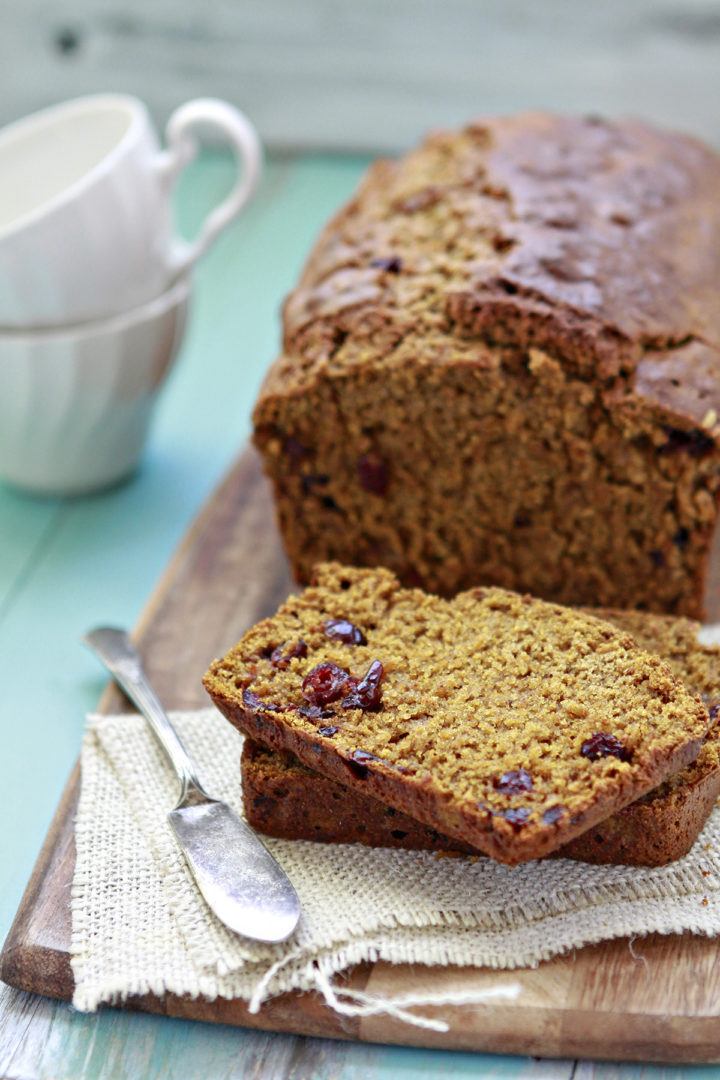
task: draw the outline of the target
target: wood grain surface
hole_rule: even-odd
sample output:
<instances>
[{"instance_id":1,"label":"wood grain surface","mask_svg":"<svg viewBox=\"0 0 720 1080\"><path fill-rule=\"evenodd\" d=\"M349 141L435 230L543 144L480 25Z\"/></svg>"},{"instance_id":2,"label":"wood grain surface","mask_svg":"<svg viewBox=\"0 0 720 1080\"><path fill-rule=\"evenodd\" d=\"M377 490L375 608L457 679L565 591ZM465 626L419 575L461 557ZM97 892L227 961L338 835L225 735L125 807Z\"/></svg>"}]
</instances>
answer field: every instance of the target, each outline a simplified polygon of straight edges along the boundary
<instances>
[{"instance_id":1,"label":"wood grain surface","mask_svg":"<svg viewBox=\"0 0 720 1080\"><path fill-rule=\"evenodd\" d=\"M126 0L112 4L89 0L27 0L0 5L0 122L7 122L55 101L112 88L128 90L148 101L160 126L179 103L195 96L223 96L246 110L272 148L393 151L412 145L429 128L459 124L475 115L538 108L578 112L631 113L691 131L720 146L720 5L717 0L606 0L598 4L564 0L442 0L288 0L198 3L188 0Z\"/></svg>"},{"instance_id":2,"label":"wood grain surface","mask_svg":"<svg viewBox=\"0 0 720 1080\"><path fill-rule=\"evenodd\" d=\"M351 986L385 994L441 989L454 994L488 985L519 983L522 993L512 1002L422 1009L449 1022L448 1033L427 1032L382 1015L359 1020L337 1016L314 994L285 994L266 1004L258 1015L249 1015L243 1001L198 1001L175 996L134 998L126 1004L129 1009L271 1030L375 1042L509 1053L635 1061L696 1062L720 1061L720 947L717 941L693 936L653 936L631 942L620 940L586 948L529 970L506 972L461 968L436 969L380 963L357 968L347 976ZM205 703L200 677L210 659L227 649L250 624L272 611L293 586L274 524L270 498L255 455L247 451L214 495L181 545L149 603L135 634L161 698L171 708L192 708ZM80 777L77 767L73 772L0 958L0 978L18 989L65 1000L72 999L69 902L74 860L72 824ZM106 713L129 707L119 691L109 686L99 707Z\"/></svg>"}]
</instances>

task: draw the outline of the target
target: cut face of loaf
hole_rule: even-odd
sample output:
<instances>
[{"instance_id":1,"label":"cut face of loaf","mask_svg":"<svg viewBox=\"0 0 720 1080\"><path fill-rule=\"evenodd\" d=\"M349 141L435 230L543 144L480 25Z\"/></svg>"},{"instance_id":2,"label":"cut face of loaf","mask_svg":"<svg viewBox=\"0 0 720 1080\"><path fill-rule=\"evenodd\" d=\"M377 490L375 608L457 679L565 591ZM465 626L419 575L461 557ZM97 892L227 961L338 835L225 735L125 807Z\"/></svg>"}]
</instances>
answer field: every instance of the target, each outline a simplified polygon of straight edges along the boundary
<instances>
[{"instance_id":1,"label":"cut face of loaf","mask_svg":"<svg viewBox=\"0 0 720 1080\"><path fill-rule=\"evenodd\" d=\"M537 115L483 121L462 132L438 135L396 163L376 163L355 197L325 229L284 312L284 351L267 378L254 413L255 439L272 482L283 539L298 580L306 582L315 563L333 558L348 564L389 567L406 583L446 595L487 582L564 603L626 607L702 616L706 606L720 479L720 158L691 139L636 123L611 123Z\"/></svg>"},{"instance_id":2,"label":"cut face of loaf","mask_svg":"<svg viewBox=\"0 0 720 1080\"><path fill-rule=\"evenodd\" d=\"M659 659L641 651L630 636L588 615L498 589L475 589L450 601L402 587L391 573L329 565L317 569L316 585L287 601L273 618L256 625L223 659L213 662L203 682L215 703L241 730L264 745L293 752L304 763L500 860L512 864L545 855L648 791L698 756L709 724L708 710L698 696L690 694Z\"/></svg>"},{"instance_id":3,"label":"cut face of loaf","mask_svg":"<svg viewBox=\"0 0 720 1080\"><path fill-rule=\"evenodd\" d=\"M279 753L245 739L242 756L242 779L245 816L252 827L271 836L319 841L475 853L471 846L451 839L382 803L305 767L292 755ZM587 862L655 866L663 865L687 854L703 827L720 793L719 731L717 720L697 760L656 788L558 850L554 854ZM697 638L698 625L684 619L639 613L597 609L590 612L629 632L642 647L664 659L686 687L699 693L715 715L720 699L720 647L701 645Z\"/></svg>"}]
</instances>

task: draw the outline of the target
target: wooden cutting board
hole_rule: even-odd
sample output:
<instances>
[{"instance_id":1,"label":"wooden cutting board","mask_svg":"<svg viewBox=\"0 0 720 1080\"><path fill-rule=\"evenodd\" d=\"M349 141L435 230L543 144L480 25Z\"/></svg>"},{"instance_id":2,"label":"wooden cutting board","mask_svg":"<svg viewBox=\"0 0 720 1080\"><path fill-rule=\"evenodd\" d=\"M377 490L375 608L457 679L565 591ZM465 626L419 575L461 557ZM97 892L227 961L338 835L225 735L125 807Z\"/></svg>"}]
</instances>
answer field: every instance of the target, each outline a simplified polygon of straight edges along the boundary
<instances>
[{"instance_id":1,"label":"wooden cutting board","mask_svg":"<svg viewBox=\"0 0 720 1080\"><path fill-rule=\"evenodd\" d=\"M370 1041L545 1056L676 1062L720 1062L720 941L691 936L652 936L631 943L624 939L583 949L530 970L498 972L487 969L437 968L379 963L355 968L346 979L350 986L384 994L446 990L455 994L497 984L519 984L522 992L514 1001L422 1009L425 1014L440 1016L451 1026L447 1034L429 1032L381 1015L362 1019L339 1017L314 993L284 995L266 1004L258 1015L250 1015L241 1001L192 1000L174 995L136 997L126 1004L132 1009L280 1031ZM210 660L225 651L249 625L272 612L293 587L276 528L270 497L255 454L249 450L237 463L190 530L154 592L136 632L152 680L169 709L194 708L208 703L199 680ZM67 1001L72 998L73 980L70 959L70 891L74 862L73 820L80 779L77 766L69 781L0 958L0 978L18 988ZM99 711L110 712L131 707L112 685L104 694Z\"/></svg>"}]
</instances>

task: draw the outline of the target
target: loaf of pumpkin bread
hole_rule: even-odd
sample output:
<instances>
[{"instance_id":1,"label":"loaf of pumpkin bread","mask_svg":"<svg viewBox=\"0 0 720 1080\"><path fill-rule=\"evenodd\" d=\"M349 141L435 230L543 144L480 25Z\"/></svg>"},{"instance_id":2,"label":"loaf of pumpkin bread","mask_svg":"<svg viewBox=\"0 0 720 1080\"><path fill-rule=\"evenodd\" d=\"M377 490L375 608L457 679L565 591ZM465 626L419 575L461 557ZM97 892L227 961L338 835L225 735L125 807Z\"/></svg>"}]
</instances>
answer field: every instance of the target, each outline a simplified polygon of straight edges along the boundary
<instances>
[{"instance_id":1,"label":"loaf of pumpkin bread","mask_svg":"<svg viewBox=\"0 0 720 1080\"><path fill-rule=\"evenodd\" d=\"M552 854L593 863L620 863L659 867L686 854L697 838L720 794L719 726L716 719L720 704L720 647L702 645L696 636L700 626L683 618L593 608L590 612L628 631L644 649L663 658L686 686L699 693L708 705L714 724L698 759L665 782ZM254 829L276 837L332 842L475 853L471 846L449 838L382 803L323 776L301 764L293 755L272 750L246 739L242 751L242 781L245 816Z\"/></svg>"},{"instance_id":2,"label":"loaf of pumpkin bread","mask_svg":"<svg viewBox=\"0 0 720 1080\"><path fill-rule=\"evenodd\" d=\"M262 621L208 671L203 682L218 708L246 734L270 748L288 750L309 766L503 862L514 864L548 854L647 792L697 758L711 722L701 696L688 691L661 659L641 650L630 635L593 616L493 587L473 589L450 600L403 587L386 569L366 570L330 564L317 568L314 586L286 601L272 618Z\"/></svg>"},{"instance_id":3,"label":"loaf of pumpkin bread","mask_svg":"<svg viewBox=\"0 0 720 1080\"><path fill-rule=\"evenodd\" d=\"M390 567L404 583L447 595L488 582L562 603L646 609L704 617L717 528L720 463L720 157L694 139L637 122L532 114L480 120L459 132L435 134L409 155L373 165L355 196L325 228L284 311L284 346L262 389L254 414L255 439L273 486L283 540L298 580L305 583L316 561Z\"/></svg>"}]
</instances>

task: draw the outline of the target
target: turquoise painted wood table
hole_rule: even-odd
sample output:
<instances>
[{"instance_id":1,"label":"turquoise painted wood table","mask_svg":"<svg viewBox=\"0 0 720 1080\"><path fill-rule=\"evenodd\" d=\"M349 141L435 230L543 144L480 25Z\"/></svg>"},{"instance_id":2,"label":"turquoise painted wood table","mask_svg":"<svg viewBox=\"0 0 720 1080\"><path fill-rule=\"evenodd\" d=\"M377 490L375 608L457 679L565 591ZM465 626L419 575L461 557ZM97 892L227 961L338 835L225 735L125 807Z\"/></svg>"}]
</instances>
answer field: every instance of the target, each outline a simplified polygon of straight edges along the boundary
<instances>
[{"instance_id":1,"label":"turquoise painted wood table","mask_svg":"<svg viewBox=\"0 0 720 1080\"><path fill-rule=\"evenodd\" d=\"M5 936L80 745L85 714L96 706L105 681L96 661L78 644L82 631L99 621L133 626L184 531L248 438L250 410L263 375L278 346L278 308L321 224L352 189L367 161L361 158L306 155L271 160L257 198L236 226L219 242L198 271L190 325L180 360L162 397L141 469L131 481L112 491L84 499L39 499L0 485L0 706L5 768L0 793L3 827L0 842L0 932ZM229 1077L334 1080L433 1077L609 1078L717 1077L718 1066L675 1068L554 1061L378 1046L268 1033L106 1010L96 1015L81 1015L68 1006L0 986L0 1077L28 1080L133 1077L197 1079ZM232 164L221 155L205 154L185 178L177 197L181 229L190 235L206 209L232 183Z\"/></svg>"}]
</instances>

